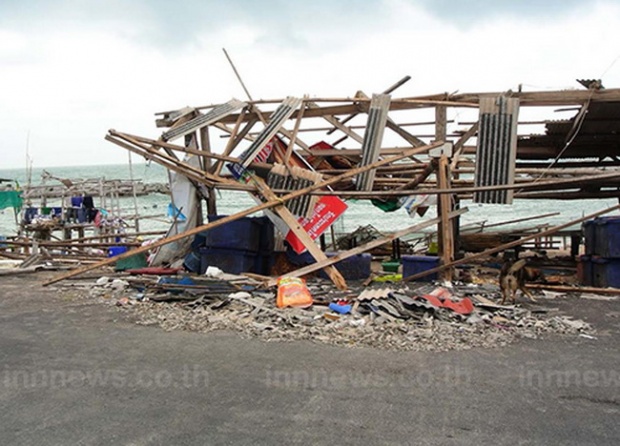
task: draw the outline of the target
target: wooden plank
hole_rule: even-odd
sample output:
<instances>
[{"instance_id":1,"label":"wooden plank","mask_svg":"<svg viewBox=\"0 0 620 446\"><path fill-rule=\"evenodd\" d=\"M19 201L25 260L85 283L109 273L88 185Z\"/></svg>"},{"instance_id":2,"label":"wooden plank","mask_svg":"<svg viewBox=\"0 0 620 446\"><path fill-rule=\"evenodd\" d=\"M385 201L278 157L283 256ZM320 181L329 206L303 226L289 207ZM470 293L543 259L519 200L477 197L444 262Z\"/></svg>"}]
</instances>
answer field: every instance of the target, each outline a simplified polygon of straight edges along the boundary
<instances>
[{"instance_id":1,"label":"wooden plank","mask_svg":"<svg viewBox=\"0 0 620 446\"><path fill-rule=\"evenodd\" d=\"M311 237L303 228L296 217L282 204L274 207L273 209L278 215L287 225L317 262L321 262L327 260L325 253L319 248ZM325 272L339 290L347 290L347 283L340 273L334 266L329 265L323 268ZM252 175L252 179L257 185L260 193L268 200L272 201L279 199L276 195L259 176Z\"/></svg>"},{"instance_id":2,"label":"wooden plank","mask_svg":"<svg viewBox=\"0 0 620 446\"><path fill-rule=\"evenodd\" d=\"M589 293L598 294L605 294L616 295L620 296L620 289L616 288L605 288L582 286L573 286L553 285L539 284L529 283L531 284L526 284L526 288L531 289L547 290L551 291L566 292Z\"/></svg>"},{"instance_id":3,"label":"wooden plank","mask_svg":"<svg viewBox=\"0 0 620 446\"><path fill-rule=\"evenodd\" d=\"M241 165L244 167L248 167L249 165L260 151L267 145L283 126L285 122L297 108L301 105L302 101L301 98L287 97L280 105L273 114L272 118L261 133L257 137L255 141L251 144L242 160Z\"/></svg>"},{"instance_id":4,"label":"wooden plank","mask_svg":"<svg viewBox=\"0 0 620 446\"><path fill-rule=\"evenodd\" d=\"M162 140L171 141L177 139L201 129L202 128L219 121L223 118L233 113L242 108L245 108L248 104L242 101L233 98L229 101L214 108L207 113L199 116L189 121L162 134Z\"/></svg>"},{"instance_id":5,"label":"wooden plank","mask_svg":"<svg viewBox=\"0 0 620 446\"><path fill-rule=\"evenodd\" d=\"M407 75L402 78L382 92L382 94L390 94L401 86L403 85L411 79L411 76ZM354 113L341 120L336 120L340 126L344 126L344 124L348 122L354 118L358 115L358 113ZM329 135L333 133L336 129L341 128L337 125L336 125L326 133ZM360 95L355 95L358 96Z\"/></svg>"},{"instance_id":6,"label":"wooden plank","mask_svg":"<svg viewBox=\"0 0 620 446\"><path fill-rule=\"evenodd\" d=\"M446 106L440 105L435 107L435 141L446 141L447 121L447 110Z\"/></svg>"},{"instance_id":7,"label":"wooden plank","mask_svg":"<svg viewBox=\"0 0 620 446\"><path fill-rule=\"evenodd\" d=\"M449 214L452 210L452 196L447 194L443 194L439 196L439 210L440 220L439 233L441 234L439 247L443 263L448 264L454 260L454 244L452 220L449 218ZM439 189L450 189L448 167L449 169L448 159L446 155L442 155L439 160L437 176L438 178L437 184ZM447 268L442 271L443 280L452 281L452 268Z\"/></svg>"},{"instance_id":8,"label":"wooden plank","mask_svg":"<svg viewBox=\"0 0 620 446\"><path fill-rule=\"evenodd\" d=\"M620 205L616 205L611 207L588 215L561 225L555 226L547 230L527 236L515 241L504 244L452 262L448 264L443 265L403 278L403 281L411 281L427 275L442 271L447 268L470 262L473 260L519 246L528 241L541 237L554 234L562 230L594 218L614 211L620 209Z\"/></svg>"},{"instance_id":9,"label":"wooden plank","mask_svg":"<svg viewBox=\"0 0 620 446\"><path fill-rule=\"evenodd\" d=\"M401 230L395 232L387 236L380 239L374 240L346 251L339 253L333 257L331 257L324 261L315 263L285 274L285 276L300 277L318 270L328 265L333 265L340 261L365 252L383 245L392 241L398 238L403 237L412 233L436 224L440 221L439 217L434 219L428 220ZM465 208L449 213L449 219L463 214L469 210ZM267 283L267 286L275 286L278 280L274 278Z\"/></svg>"},{"instance_id":10,"label":"wooden plank","mask_svg":"<svg viewBox=\"0 0 620 446\"><path fill-rule=\"evenodd\" d=\"M189 172L201 179L200 182L208 186L212 187L215 183L220 182L231 181L226 179L209 174L209 173L196 168L184 162L165 155L157 150L134 139L124 134L115 133L113 135L139 147L149 153L156 156L176 166L183 171L180 173L186 174L183 172ZM195 153L203 156L204 152L189 148L185 148L185 151L191 150L195 150Z\"/></svg>"},{"instance_id":11,"label":"wooden plank","mask_svg":"<svg viewBox=\"0 0 620 446\"><path fill-rule=\"evenodd\" d=\"M363 137L345 125L332 115L325 115L321 117L334 126L333 128L341 131L354 140L361 144L363 141ZM319 105L313 102L308 102L307 104L309 108L319 108Z\"/></svg>"},{"instance_id":12,"label":"wooden plank","mask_svg":"<svg viewBox=\"0 0 620 446\"><path fill-rule=\"evenodd\" d=\"M454 170L458 163L464 147L467 142L470 138L476 134L479 128L479 123L478 121L470 127L457 141L454 145L453 149L454 155L451 164L451 169Z\"/></svg>"},{"instance_id":13,"label":"wooden plank","mask_svg":"<svg viewBox=\"0 0 620 446\"><path fill-rule=\"evenodd\" d=\"M209 186L213 186L213 183L197 174L193 172L185 170L174 163L162 158L160 152L153 153L140 146L134 146L111 135L106 135L104 139L123 148L139 155L149 160L154 161L170 170L184 175L193 180Z\"/></svg>"},{"instance_id":14,"label":"wooden plank","mask_svg":"<svg viewBox=\"0 0 620 446\"><path fill-rule=\"evenodd\" d=\"M297 137L302 120L305 107L302 106L300 112L297 117L293 132L290 139L289 144L286 151L284 155L283 163L288 169L289 165L289 162L291 154L294 148ZM307 94L304 98L305 99L307 98Z\"/></svg>"},{"instance_id":15,"label":"wooden plank","mask_svg":"<svg viewBox=\"0 0 620 446\"><path fill-rule=\"evenodd\" d=\"M370 170L431 149L435 147L439 147L442 144L430 144L432 145L406 150L399 155L393 156L379 161L372 165L352 169L340 175L326 180L322 182L280 197L276 200L272 200L252 207L229 216L204 225L198 226L187 231L158 241L150 245L139 248L112 258L107 259L98 263L74 270L45 282L43 285L46 286L116 262L139 253L143 253L151 250L213 228L239 219L246 216L263 210L272 208L287 201L307 194L311 192L331 185L356 175L365 170ZM106 140L109 136L110 135L106 135Z\"/></svg>"}]
</instances>

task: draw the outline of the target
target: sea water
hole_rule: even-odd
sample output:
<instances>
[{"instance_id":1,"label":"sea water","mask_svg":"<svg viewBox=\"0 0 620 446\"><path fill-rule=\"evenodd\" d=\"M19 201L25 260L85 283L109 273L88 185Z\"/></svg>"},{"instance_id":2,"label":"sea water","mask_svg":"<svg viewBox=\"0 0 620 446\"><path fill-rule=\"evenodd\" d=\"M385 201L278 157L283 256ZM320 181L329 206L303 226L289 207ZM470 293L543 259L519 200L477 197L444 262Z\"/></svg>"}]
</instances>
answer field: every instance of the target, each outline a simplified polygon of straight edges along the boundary
<instances>
[{"instance_id":1,"label":"sea water","mask_svg":"<svg viewBox=\"0 0 620 446\"><path fill-rule=\"evenodd\" d=\"M461 226L502 223L539 215L558 212L556 216L498 227L502 230L524 229L544 224L555 225L562 224L617 204L618 199L595 199L593 200L517 200L511 205L478 204L465 200L461 202L461 207L466 207L470 210L461 217ZM58 178L75 179L103 179L107 180L124 179L140 180L146 183L168 183L167 169L155 164L134 163L131 172L128 165L106 165L42 168L32 168L31 180L33 185L40 184L43 170ZM402 229L436 217L436 210L432 206L423 217L417 216L411 218L403 208L386 214L366 200L347 200L348 209L335 225L336 233L348 233L362 226L371 225L381 232L390 232ZM140 220L140 231L165 230L170 226L170 220L167 216L169 197L163 193L137 197L138 213L145 218ZM255 205L255 201L246 192L228 191L218 192L217 203L218 215L228 215L242 211ZM17 229L14 217L13 209L0 210L0 235L5 236L15 234ZM22 186L28 184L25 169L0 169L0 178L15 180ZM123 215L131 215L135 213L133 197L121 197L120 204ZM435 227L431 226L423 232L428 233L435 232ZM46 184L56 184L57 180L48 179ZM95 207L101 206L95 196ZM50 199L49 204L53 205L55 199ZM579 229L578 225L571 229Z\"/></svg>"}]
</instances>

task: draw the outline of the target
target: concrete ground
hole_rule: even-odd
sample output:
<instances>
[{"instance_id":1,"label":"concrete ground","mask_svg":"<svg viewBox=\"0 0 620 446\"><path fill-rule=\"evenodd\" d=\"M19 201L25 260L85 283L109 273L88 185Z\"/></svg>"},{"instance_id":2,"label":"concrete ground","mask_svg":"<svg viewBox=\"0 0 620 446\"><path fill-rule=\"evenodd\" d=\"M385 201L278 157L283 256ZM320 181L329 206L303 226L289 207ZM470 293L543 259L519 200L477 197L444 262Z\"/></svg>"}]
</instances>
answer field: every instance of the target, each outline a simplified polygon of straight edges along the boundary
<instances>
[{"instance_id":1,"label":"concrete ground","mask_svg":"<svg viewBox=\"0 0 620 446\"><path fill-rule=\"evenodd\" d=\"M598 331L596 340L579 337L552 337L541 340L524 340L505 348L437 353L408 353L328 346L303 342L268 343L228 333L165 332L158 328L134 325L124 310L66 296L64 292L39 286L46 275L40 272L36 276L0 277L0 443L4 445L183 444L393 444L442 445L465 444L513 445L541 444L612 445L620 444L620 301L606 302L572 298L552 301L567 312L594 324Z\"/></svg>"}]
</instances>

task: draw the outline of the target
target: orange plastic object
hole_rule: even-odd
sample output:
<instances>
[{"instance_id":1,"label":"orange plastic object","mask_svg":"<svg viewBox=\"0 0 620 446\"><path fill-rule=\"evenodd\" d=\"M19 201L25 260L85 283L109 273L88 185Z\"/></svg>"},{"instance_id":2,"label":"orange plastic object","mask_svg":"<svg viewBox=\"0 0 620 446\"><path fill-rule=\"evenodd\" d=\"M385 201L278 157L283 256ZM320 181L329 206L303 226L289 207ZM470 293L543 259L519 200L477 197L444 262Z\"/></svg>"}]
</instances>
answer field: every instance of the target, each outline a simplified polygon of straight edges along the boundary
<instances>
[{"instance_id":1,"label":"orange plastic object","mask_svg":"<svg viewBox=\"0 0 620 446\"><path fill-rule=\"evenodd\" d=\"M313 300L304 280L300 278L292 277L282 277L278 279L278 287L276 303L278 308L291 307L299 307L303 308L311 306L313 302Z\"/></svg>"}]
</instances>

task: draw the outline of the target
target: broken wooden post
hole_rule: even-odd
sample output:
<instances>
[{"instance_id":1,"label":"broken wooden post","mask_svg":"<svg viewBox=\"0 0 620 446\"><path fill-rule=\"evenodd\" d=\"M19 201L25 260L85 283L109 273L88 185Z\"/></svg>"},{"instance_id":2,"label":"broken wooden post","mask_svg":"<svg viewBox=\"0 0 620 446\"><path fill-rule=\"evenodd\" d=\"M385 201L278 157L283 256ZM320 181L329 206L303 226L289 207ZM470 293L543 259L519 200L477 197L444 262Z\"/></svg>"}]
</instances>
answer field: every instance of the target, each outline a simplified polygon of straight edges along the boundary
<instances>
[{"instance_id":1,"label":"broken wooden post","mask_svg":"<svg viewBox=\"0 0 620 446\"><path fill-rule=\"evenodd\" d=\"M393 233L388 236L372 241L346 251L338 253L336 256L328 258L326 260L312 264L291 272L286 273L285 276L300 277L323 268L328 265L333 265L338 262L351 257L355 255L363 253L416 231L420 230L438 223L440 218L435 218L404 229ZM469 210L465 208L450 213L448 218L453 218L462 214ZM267 284L268 287L277 285L277 279L271 279Z\"/></svg>"},{"instance_id":2,"label":"broken wooden post","mask_svg":"<svg viewBox=\"0 0 620 446\"><path fill-rule=\"evenodd\" d=\"M439 213L440 219L439 232L440 236L439 241L439 249L443 264L450 264L454 259L454 244L452 220L447 216L452 210L452 196L447 194L441 194L438 201L439 205ZM451 187L449 179L449 168L448 157L443 153L439 159L437 175L438 182L437 184L439 189L448 189ZM447 268L442 272L443 280L452 281L452 269Z\"/></svg>"},{"instance_id":3,"label":"broken wooden post","mask_svg":"<svg viewBox=\"0 0 620 446\"><path fill-rule=\"evenodd\" d=\"M322 262L328 259L324 252L319 248L311 237L304 229L297 219L283 204L279 204L272 208L287 225L317 262ZM334 266L328 265L323 268L330 279L339 290L347 290L347 285L345 280L337 269ZM279 199L260 177L252 175L252 179L258 187L259 191L266 199L271 201Z\"/></svg>"},{"instance_id":4,"label":"broken wooden post","mask_svg":"<svg viewBox=\"0 0 620 446\"><path fill-rule=\"evenodd\" d=\"M569 222L564 224L553 227L545 231L528 236L522 238L481 252L462 259L456 260L448 264L440 266L403 278L403 281L410 281L438 272L442 271L447 268L467 263L473 260L512 248L518 246L519 246L528 241L544 235L550 235L572 226L608 213L620 209L620 205L617 205Z\"/></svg>"},{"instance_id":5,"label":"broken wooden post","mask_svg":"<svg viewBox=\"0 0 620 446\"><path fill-rule=\"evenodd\" d=\"M213 228L236 220L242 217L267 209L274 207L287 201L307 194L311 192L339 182L345 179L350 178L362 172L376 168L413 155L427 151L439 146L441 144L430 144L432 145L405 150L399 155L388 157L373 164L356 168L337 176L331 178L322 182L297 191L292 192L277 199L266 202L229 216L201 226L196 227L183 233L160 240L150 245L139 248L102 261L95 264L76 269L45 282L42 286L46 286L113 263L140 253L144 253L151 250Z\"/></svg>"},{"instance_id":6,"label":"broken wooden post","mask_svg":"<svg viewBox=\"0 0 620 446\"><path fill-rule=\"evenodd\" d=\"M211 168L211 159L207 155L211 153L211 146L209 134L209 127L207 126L200 129L200 149L205 152L205 156L202 157L202 166L204 171L210 172ZM216 197L215 193L214 188L208 188L208 194L206 198L207 210L207 215L217 215Z\"/></svg>"}]
</instances>

